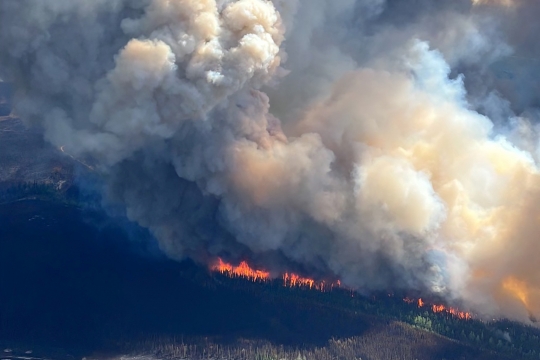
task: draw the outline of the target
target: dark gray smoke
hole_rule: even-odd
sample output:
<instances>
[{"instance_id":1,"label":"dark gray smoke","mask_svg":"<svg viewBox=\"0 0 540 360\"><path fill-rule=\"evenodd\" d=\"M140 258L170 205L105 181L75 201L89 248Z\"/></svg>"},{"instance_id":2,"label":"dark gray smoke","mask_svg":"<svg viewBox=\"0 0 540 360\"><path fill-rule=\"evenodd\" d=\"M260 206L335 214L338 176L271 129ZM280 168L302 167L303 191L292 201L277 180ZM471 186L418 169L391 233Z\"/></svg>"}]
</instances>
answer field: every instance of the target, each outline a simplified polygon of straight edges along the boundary
<instances>
[{"instance_id":1,"label":"dark gray smoke","mask_svg":"<svg viewBox=\"0 0 540 360\"><path fill-rule=\"evenodd\" d=\"M108 185L108 199L125 206L129 218L153 231L164 252L176 259L190 257L205 263L220 255L232 259L247 258L277 273L293 266L314 274L339 278L348 286L366 290L397 288L426 291L460 302L481 313L527 319L529 313L540 314L540 274L535 267L538 250L540 180L537 127L539 51L535 38L540 5L532 1L495 1L293 0L91 0L3 0L0 5L0 77L16 84L15 111L29 125L41 127L47 140L76 156L91 157Z\"/></svg>"}]
</instances>

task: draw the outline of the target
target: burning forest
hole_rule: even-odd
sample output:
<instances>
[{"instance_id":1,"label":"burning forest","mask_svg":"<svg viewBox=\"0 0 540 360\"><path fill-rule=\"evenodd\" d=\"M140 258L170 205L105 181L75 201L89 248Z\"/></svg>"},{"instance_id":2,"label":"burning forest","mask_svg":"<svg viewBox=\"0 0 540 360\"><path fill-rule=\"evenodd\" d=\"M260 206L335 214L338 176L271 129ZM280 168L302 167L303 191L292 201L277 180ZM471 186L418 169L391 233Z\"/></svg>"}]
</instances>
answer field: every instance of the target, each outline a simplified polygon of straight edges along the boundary
<instances>
[{"instance_id":1,"label":"burning forest","mask_svg":"<svg viewBox=\"0 0 540 360\"><path fill-rule=\"evenodd\" d=\"M250 267L246 261L242 261L237 267L229 263L226 263L219 257L217 263L209 268L214 272L218 272L226 276L243 278L250 281L257 281L268 282L273 280L269 272L262 270L256 270ZM288 287L297 287L311 289L321 291L321 292L330 291L335 288L339 288L342 283L338 280L333 282L323 281L325 280L318 281L310 278L306 278L293 273L285 272L281 277L283 286Z\"/></svg>"},{"instance_id":2,"label":"burning forest","mask_svg":"<svg viewBox=\"0 0 540 360\"><path fill-rule=\"evenodd\" d=\"M270 273L265 271L257 270L252 269L247 263L248 262L243 261L237 266L224 262L220 257L217 264L211 267L211 270L232 277L237 277L244 278L251 281L270 281Z\"/></svg>"},{"instance_id":3,"label":"burning forest","mask_svg":"<svg viewBox=\"0 0 540 360\"><path fill-rule=\"evenodd\" d=\"M191 259L208 267L207 259L227 258L248 260L239 265L216 264L218 271L260 281L281 273L283 285L326 291L337 286L374 293L390 290L459 304L483 319L505 317L531 324L531 318L540 317L540 279L537 260L540 256L540 105L540 48L538 44L540 2L525 0L288 0L115 0L69 1L1 0L0 9L0 63L0 79L13 85L12 110L26 125L38 129L45 140L74 159L91 165L107 208L120 209L132 221L150 231L164 254L173 260ZM468 314L437 305L431 310L467 318ZM264 271L250 269L248 263L267 258ZM289 273L288 269L309 269L304 276ZM339 279L341 284L312 279L315 273L323 279Z\"/></svg>"},{"instance_id":4,"label":"burning forest","mask_svg":"<svg viewBox=\"0 0 540 360\"><path fill-rule=\"evenodd\" d=\"M436 314L448 314L459 319L464 320L469 320L473 319L473 316L470 312L462 311L456 308L450 307L440 304L427 304L421 297L417 300L411 299L407 297L402 300L409 304L417 304L418 308L424 308L431 309L432 312Z\"/></svg>"},{"instance_id":5,"label":"burning forest","mask_svg":"<svg viewBox=\"0 0 540 360\"><path fill-rule=\"evenodd\" d=\"M225 262L219 257L216 263L210 267L211 271L233 278L241 278L253 282L270 282L274 280L268 271L253 268L245 261L240 262L238 266ZM332 282L322 281L318 281L310 278L306 278L293 273L285 273L281 276L283 287L296 288L326 292L336 289L343 289L349 291L354 295L354 290L341 287L341 281L337 280ZM406 297L402 300L408 304L417 304L418 308L431 310L434 314L447 314L461 320L470 320L474 317L471 313L441 304L428 304L421 298L416 300ZM393 295L388 296L393 297Z\"/></svg>"}]
</instances>

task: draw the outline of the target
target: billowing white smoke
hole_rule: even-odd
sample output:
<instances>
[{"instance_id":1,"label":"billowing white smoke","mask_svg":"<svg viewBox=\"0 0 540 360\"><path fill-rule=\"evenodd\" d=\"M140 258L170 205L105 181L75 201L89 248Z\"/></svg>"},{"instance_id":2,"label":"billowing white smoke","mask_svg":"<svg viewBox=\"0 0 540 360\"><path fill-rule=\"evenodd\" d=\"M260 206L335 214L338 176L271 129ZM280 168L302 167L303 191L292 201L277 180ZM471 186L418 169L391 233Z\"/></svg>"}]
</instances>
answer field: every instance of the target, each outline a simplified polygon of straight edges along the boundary
<instances>
[{"instance_id":1,"label":"billowing white smoke","mask_svg":"<svg viewBox=\"0 0 540 360\"><path fill-rule=\"evenodd\" d=\"M534 264L540 253L540 182L536 131L530 115L516 116L515 111L534 113L534 96L522 101L516 110L511 99L525 99L509 85L489 75L512 51L510 40L518 33L501 25L507 15L498 8L463 1L441 2L411 15L401 19L403 1L359 0L316 1L218 0L159 0L73 1L5 0L0 3L0 75L18 84L16 111L27 123L43 127L46 139L77 156L91 156L107 181L109 199L124 204L129 218L153 230L163 250L173 258L191 257L201 261L219 256L247 257L278 272L286 266L299 266L308 271L340 278L346 285L364 290L411 289L434 293L462 303L485 315L504 315L524 320L531 314L540 315L540 273ZM497 125L474 109L499 116ZM521 5L539 14L538 7ZM513 2L509 11L519 12Z\"/></svg>"}]
</instances>

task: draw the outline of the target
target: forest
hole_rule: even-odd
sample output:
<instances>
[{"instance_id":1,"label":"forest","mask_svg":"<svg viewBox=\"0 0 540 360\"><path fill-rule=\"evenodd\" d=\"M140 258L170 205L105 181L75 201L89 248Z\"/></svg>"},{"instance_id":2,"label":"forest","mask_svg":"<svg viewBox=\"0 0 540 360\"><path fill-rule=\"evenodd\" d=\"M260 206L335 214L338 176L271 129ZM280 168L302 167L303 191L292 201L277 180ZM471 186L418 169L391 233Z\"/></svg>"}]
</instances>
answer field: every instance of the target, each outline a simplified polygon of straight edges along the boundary
<instances>
[{"instance_id":1,"label":"forest","mask_svg":"<svg viewBox=\"0 0 540 360\"><path fill-rule=\"evenodd\" d=\"M9 290L0 293L0 345L22 351L26 348L42 349L49 355L51 346L62 349L66 357L111 354L153 354L162 358L195 359L413 359L540 359L540 332L538 328L501 319L487 322L474 317L466 318L447 312L434 312L432 306L438 299L423 298L423 302L409 294L383 293L363 295L344 288L321 291L303 286L284 286L282 279L255 281L214 272L203 266L187 261L179 262L166 258L156 246L148 232L118 216L112 216L99 208L99 198L74 187L60 190L51 184L25 183L6 187L0 193L0 288Z\"/></svg>"}]
</instances>

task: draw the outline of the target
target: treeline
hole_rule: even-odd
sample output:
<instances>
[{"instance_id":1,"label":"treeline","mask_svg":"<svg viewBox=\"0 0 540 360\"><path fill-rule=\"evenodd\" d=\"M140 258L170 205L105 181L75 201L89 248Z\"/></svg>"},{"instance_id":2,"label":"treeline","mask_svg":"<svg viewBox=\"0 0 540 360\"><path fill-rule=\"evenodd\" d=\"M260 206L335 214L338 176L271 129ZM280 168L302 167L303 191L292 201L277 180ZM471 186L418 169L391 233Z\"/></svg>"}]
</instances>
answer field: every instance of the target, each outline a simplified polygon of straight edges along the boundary
<instances>
[{"instance_id":1,"label":"treeline","mask_svg":"<svg viewBox=\"0 0 540 360\"><path fill-rule=\"evenodd\" d=\"M540 329L506 320L487 322L475 319L461 319L447 312L435 313L428 307L420 307L416 304L409 304L395 298L375 303L371 310L383 316L392 317L418 328L433 332L469 345L503 354L507 354L513 358L521 358L540 359Z\"/></svg>"},{"instance_id":2,"label":"treeline","mask_svg":"<svg viewBox=\"0 0 540 360\"><path fill-rule=\"evenodd\" d=\"M319 304L326 306L329 311L342 311L346 309L352 314L367 315L388 322L399 321L418 329L443 336L475 348L507 356L513 359L540 359L540 329L519 323L506 320L499 320L487 322L476 319L463 319L446 312L434 313L429 305L419 307L417 302L412 303L404 301L402 296L383 294L377 296L365 297L344 289L335 289L329 292L323 292L301 288L287 288L282 286L281 280L276 280L270 283L254 283L241 279L229 279L221 275L217 275L217 281L225 286L234 288L254 294L259 294L270 302L274 301L279 302L285 299L301 303L308 307L313 307ZM343 324L331 324L337 327L347 325L349 319L343 319ZM339 322L341 317L336 317L335 321Z\"/></svg>"},{"instance_id":3,"label":"treeline","mask_svg":"<svg viewBox=\"0 0 540 360\"><path fill-rule=\"evenodd\" d=\"M342 339L331 339L323 346L313 346L290 347L274 344L267 341L240 339L233 342L220 343L219 339L204 338L192 339L179 337L169 338L158 337L145 339L138 341L129 340L123 343L125 352L135 354L151 354L160 359L219 360L334 360L338 359L349 360L387 359L404 360L414 359L421 360L436 359L449 360L453 359L468 360L511 360L509 358L478 350L429 334L423 335L418 331L401 323L393 323L384 328L379 328L359 336Z\"/></svg>"}]
</instances>

